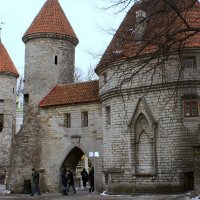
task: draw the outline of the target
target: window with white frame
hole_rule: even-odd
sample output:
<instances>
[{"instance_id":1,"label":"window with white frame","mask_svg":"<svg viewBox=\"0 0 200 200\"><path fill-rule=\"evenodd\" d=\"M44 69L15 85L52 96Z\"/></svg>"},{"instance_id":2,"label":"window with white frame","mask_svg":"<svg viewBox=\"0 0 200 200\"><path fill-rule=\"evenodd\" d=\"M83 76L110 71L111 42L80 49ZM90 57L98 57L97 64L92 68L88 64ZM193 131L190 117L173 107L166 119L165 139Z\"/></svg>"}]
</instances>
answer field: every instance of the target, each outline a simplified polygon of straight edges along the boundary
<instances>
[{"instance_id":1,"label":"window with white frame","mask_svg":"<svg viewBox=\"0 0 200 200\"><path fill-rule=\"evenodd\" d=\"M182 60L182 65L184 69L191 69L195 67L196 67L196 57L184 57Z\"/></svg>"}]
</instances>

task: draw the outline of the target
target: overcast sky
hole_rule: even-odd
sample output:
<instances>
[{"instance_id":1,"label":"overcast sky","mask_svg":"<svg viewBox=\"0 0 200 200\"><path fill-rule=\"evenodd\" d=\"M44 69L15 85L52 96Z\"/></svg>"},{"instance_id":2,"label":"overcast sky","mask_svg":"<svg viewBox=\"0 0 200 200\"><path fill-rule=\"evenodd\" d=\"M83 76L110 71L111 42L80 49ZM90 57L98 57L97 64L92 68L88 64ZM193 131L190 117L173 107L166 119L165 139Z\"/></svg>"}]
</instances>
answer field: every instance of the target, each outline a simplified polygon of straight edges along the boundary
<instances>
[{"instance_id":1,"label":"overcast sky","mask_svg":"<svg viewBox=\"0 0 200 200\"><path fill-rule=\"evenodd\" d=\"M88 54L88 52L98 53L103 52L109 43L112 37L110 34L107 33L102 29L106 29L110 26L117 28L125 15L125 12L118 15L113 14L113 11L107 12L108 11L103 11L97 8L97 3L100 3L100 0L59 0L60 3L79 40L79 44L76 48L76 56L75 65L80 68L84 71L90 67L90 65L94 66L98 63L98 59L93 57ZM7 50L10 56L21 75L23 71L22 69L24 65L24 54L25 46L22 41L22 37L25 32L32 22L35 16L36 16L46 0L2 0L0 7L0 20L6 24L2 25L1 38L2 42Z\"/></svg>"}]
</instances>

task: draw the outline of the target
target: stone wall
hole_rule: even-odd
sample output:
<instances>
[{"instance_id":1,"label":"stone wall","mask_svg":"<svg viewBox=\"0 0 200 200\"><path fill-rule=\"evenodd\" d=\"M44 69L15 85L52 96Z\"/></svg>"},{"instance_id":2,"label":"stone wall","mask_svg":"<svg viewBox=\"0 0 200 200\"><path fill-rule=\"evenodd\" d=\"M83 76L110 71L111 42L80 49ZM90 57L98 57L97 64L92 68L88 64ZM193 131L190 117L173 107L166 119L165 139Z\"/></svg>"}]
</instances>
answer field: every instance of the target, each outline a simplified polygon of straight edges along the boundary
<instances>
[{"instance_id":1,"label":"stone wall","mask_svg":"<svg viewBox=\"0 0 200 200\"><path fill-rule=\"evenodd\" d=\"M193 138L190 137L192 133L184 126L183 121L182 111L181 109L182 101L179 97L178 106L180 108L177 112L173 110L174 101L168 102L167 106L163 109L162 105L166 104L165 98L159 101L160 96L154 92L143 97L147 106L139 106L140 96L134 95L128 95L125 101L125 105L126 109L122 108L123 101L116 97L109 101L106 101L106 105L111 105L111 126L105 128L103 144L104 164L104 170L108 171L109 176L109 180L108 184L111 190L117 193L128 192L127 184L129 183L131 190L129 192L138 191L155 191L153 192L167 191L184 190L185 178L183 173L193 171L192 146ZM148 119L148 123L152 128L148 129L142 128L140 132L137 132L137 118L137 112L144 115ZM153 116L153 120L151 122L147 114L149 112ZM114 190L113 185L115 185L118 189Z\"/></svg>"},{"instance_id":2,"label":"stone wall","mask_svg":"<svg viewBox=\"0 0 200 200\"><path fill-rule=\"evenodd\" d=\"M31 172L32 166L40 170L41 180L40 184L42 191L51 192L58 192L60 189L60 174L63 164L70 166L66 161L70 154L70 152L76 148L89 157L89 152L99 151L100 157L95 159L93 158L89 158L95 169L96 181L96 186L97 190L102 191L103 186L102 179L102 142L101 106L100 104L87 104L83 105L77 105L40 109L39 116L33 108L29 108L25 120L23 127L15 138L13 143L11 174L9 187L12 192L19 193L23 192L23 185L25 180L31 180ZM81 127L81 111L88 111L89 118L88 119L88 127ZM71 113L71 128L67 128L64 123L65 121L64 117L66 113ZM75 162L76 165L80 158L78 154L69 162Z\"/></svg>"},{"instance_id":3,"label":"stone wall","mask_svg":"<svg viewBox=\"0 0 200 200\"><path fill-rule=\"evenodd\" d=\"M74 69L75 45L69 41L56 38L38 38L30 40L26 43L25 50L25 70L24 75L25 79L24 88L24 94L29 94L29 104L36 105L43 99L43 97L47 95L54 86L59 83L65 84L68 83L72 83L74 79ZM55 62L55 56L57 56L57 65Z\"/></svg>"},{"instance_id":4,"label":"stone wall","mask_svg":"<svg viewBox=\"0 0 200 200\"><path fill-rule=\"evenodd\" d=\"M193 152L194 164L194 183L196 192L199 192L200 190L200 146L194 146Z\"/></svg>"},{"instance_id":5,"label":"stone wall","mask_svg":"<svg viewBox=\"0 0 200 200\"><path fill-rule=\"evenodd\" d=\"M22 127L18 133L17 133L13 139L11 153L11 162L9 182L9 189L11 192L18 193L23 193L24 191L24 185L25 181L31 181L32 177L31 175L32 173L32 168L36 168L37 169L39 168L41 149L40 140L42 131L41 126L40 120L37 107L28 107L26 114L26 116L24 119L24 123Z\"/></svg>"},{"instance_id":6,"label":"stone wall","mask_svg":"<svg viewBox=\"0 0 200 200\"><path fill-rule=\"evenodd\" d=\"M66 106L51 108L47 109L47 108L40 110L40 116L44 132L42 134L41 141L41 145L42 149L41 156L40 167L45 170L43 174L44 181L45 185L44 186L45 190L52 191L58 191L60 184L60 171L66 159L67 159L71 151L77 148L83 152L90 160L95 169L97 189L102 191L102 137L101 110L101 104L86 104L80 105L80 104L69 106L71 105ZM75 171L75 168L68 166L76 166L76 165L80 158L77 151L77 159L76 156L70 159L70 163L65 163L65 165ZM88 113L88 126L82 127L81 113L87 111ZM66 113L71 113L71 128L67 128L64 123L65 123L64 117ZM89 152L95 152L98 151L101 157L95 159L89 157ZM74 164L71 162L75 162Z\"/></svg>"},{"instance_id":7,"label":"stone wall","mask_svg":"<svg viewBox=\"0 0 200 200\"><path fill-rule=\"evenodd\" d=\"M0 77L1 92L0 93L0 114L3 114L3 129L0 133L0 178L5 175L5 170L9 170L10 164L10 150L13 134L14 136L15 130L15 113L16 103L15 105L16 97L16 78L12 76L4 75L1 74Z\"/></svg>"},{"instance_id":8,"label":"stone wall","mask_svg":"<svg viewBox=\"0 0 200 200\"><path fill-rule=\"evenodd\" d=\"M145 69L130 79L130 77L138 66L133 63L138 61L120 63L109 66L100 74L100 92L102 103L103 129L103 158L104 168L108 177L108 188L110 193L160 192L168 192L188 190L192 187L189 183L192 178L187 175L193 173L193 144L199 144L200 138L198 134L200 125L199 116L194 118L185 118L183 112L183 96L195 94L199 101L200 97L199 89L200 83L198 79L200 72L200 59L198 51L186 54L196 56L197 60L197 65L195 68L184 70L180 80L180 84L177 84L178 70L180 66L180 60L174 55L165 63L165 76L163 77L159 68L155 72L145 73L154 63L147 65ZM111 109L111 124L106 126L106 108L109 105ZM104 73L107 73L107 82L104 81ZM162 84L163 78L166 82ZM128 80L122 84L124 79Z\"/></svg>"}]
</instances>

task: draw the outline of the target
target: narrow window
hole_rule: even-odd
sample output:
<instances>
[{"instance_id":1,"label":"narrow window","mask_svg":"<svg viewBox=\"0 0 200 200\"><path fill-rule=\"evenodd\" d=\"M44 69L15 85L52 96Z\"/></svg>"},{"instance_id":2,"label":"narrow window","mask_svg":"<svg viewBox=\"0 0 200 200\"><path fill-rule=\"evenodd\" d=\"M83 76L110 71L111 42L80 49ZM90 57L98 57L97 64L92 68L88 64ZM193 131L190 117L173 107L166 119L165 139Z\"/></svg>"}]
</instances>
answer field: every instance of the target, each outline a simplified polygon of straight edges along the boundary
<instances>
[{"instance_id":1,"label":"narrow window","mask_svg":"<svg viewBox=\"0 0 200 200\"><path fill-rule=\"evenodd\" d=\"M68 128L72 127L71 126L71 114L70 113L66 113L65 116L65 126Z\"/></svg>"},{"instance_id":2,"label":"narrow window","mask_svg":"<svg viewBox=\"0 0 200 200\"><path fill-rule=\"evenodd\" d=\"M103 82L106 83L107 83L107 72L104 72L103 75Z\"/></svg>"},{"instance_id":3,"label":"narrow window","mask_svg":"<svg viewBox=\"0 0 200 200\"><path fill-rule=\"evenodd\" d=\"M105 115L106 121L106 125L110 125L111 123L111 115L110 106L106 106L105 109L106 117Z\"/></svg>"},{"instance_id":4,"label":"narrow window","mask_svg":"<svg viewBox=\"0 0 200 200\"><path fill-rule=\"evenodd\" d=\"M198 100L184 100L184 116L187 117L198 117Z\"/></svg>"},{"instance_id":5,"label":"narrow window","mask_svg":"<svg viewBox=\"0 0 200 200\"><path fill-rule=\"evenodd\" d=\"M29 101L29 94L24 94L24 99L25 105L28 105Z\"/></svg>"},{"instance_id":6,"label":"narrow window","mask_svg":"<svg viewBox=\"0 0 200 200\"><path fill-rule=\"evenodd\" d=\"M87 127L88 125L88 112L86 111L84 112L82 112L82 127Z\"/></svg>"},{"instance_id":7,"label":"narrow window","mask_svg":"<svg viewBox=\"0 0 200 200\"><path fill-rule=\"evenodd\" d=\"M0 114L0 132L2 132L3 128L3 114Z\"/></svg>"},{"instance_id":8,"label":"narrow window","mask_svg":"<svg viewBox=\"0 0 200 200\"><path fill-rule=\"evenodd\" d=\"M4 103L4 99L0 99L0 103Z\"/></svg>"},{"instance_id":9,"label":"narrow window","mask_svg":"<svg viewBox=\"0 0 200 200\"><path fill-rule=\"evenodd\" d=\"M58 57L59 56L55 55L54 62L55 65L59 64L58 63Z\"/></svg>"},{"instance_id":10,"label":"narrow window","mask_svg":"<svg viewBox=\"0 0 200 200\"><path fill-rule=\"evenodd\" d=\"M15 93L15 89L13 87L13 95Z\"/></svg>"},{"instance_id":11,"label":"narrow window","mask_svg":"<svg viewBox=\"0 0 200 200\"><path fill-rule=\"evenodd\" d=\"M108 173L105 173L105 185L108 185Z\"/></svg>"},{"instance_id":12,"label":"narrow window","mask_svg":"<svg viewBox=\"0 0 200 200\"><path fill-rule=\"evenodd\" d=\"M196 58L194 57L186 57L184 58L183 59L182 64L184 69L191 69L195 67L196 67Z\"/></svg>"}]
</instances>

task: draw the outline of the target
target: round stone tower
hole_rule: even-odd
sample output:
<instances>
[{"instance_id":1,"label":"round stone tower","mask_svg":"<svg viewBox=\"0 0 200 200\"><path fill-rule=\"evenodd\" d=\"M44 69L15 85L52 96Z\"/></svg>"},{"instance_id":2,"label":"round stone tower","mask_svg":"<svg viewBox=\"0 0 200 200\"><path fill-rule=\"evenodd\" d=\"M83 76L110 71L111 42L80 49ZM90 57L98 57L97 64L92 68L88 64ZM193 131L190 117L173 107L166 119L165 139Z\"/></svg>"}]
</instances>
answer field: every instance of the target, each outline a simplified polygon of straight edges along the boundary
<instances>
[{"instance_id":1,"label":"round stone tower","mask_svg":"<svg viewBox=\"0 0 200 200\"><path fill-rule=\"evenodd\" d=\"M58 0L47 0L46 2L22 38L25 44L25 69L24 74L25 78L24 89L24 108L25 110L27 105L37 105L48 93L55 85L59 83L63 84L72 83L74 80L74 72L75 52L75 48L78 43L78 40L72 28L59 3Z\"/></svg>"},{"instance_id":2,"label":"round stone tower","mask_svg":"<svg viewBox=\"0 0 200 200\"><path fill-rule=\"evenodd\" d=\"M16 85L18 76L19 76L17 71L10 57L1 41L0 42L0 86L1 84L0 91L0 177L4 171L4 170L9 168L10 160L10 151L12 138L15 133L15 129L16 125L15 123L16 111Z\"/></svg>"}]
</instances>

